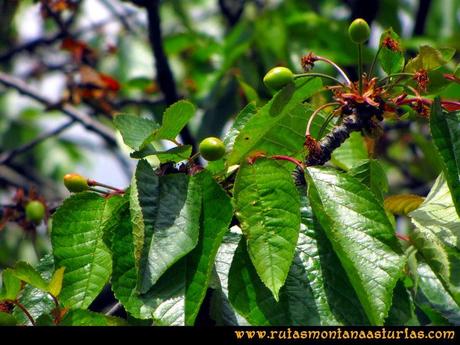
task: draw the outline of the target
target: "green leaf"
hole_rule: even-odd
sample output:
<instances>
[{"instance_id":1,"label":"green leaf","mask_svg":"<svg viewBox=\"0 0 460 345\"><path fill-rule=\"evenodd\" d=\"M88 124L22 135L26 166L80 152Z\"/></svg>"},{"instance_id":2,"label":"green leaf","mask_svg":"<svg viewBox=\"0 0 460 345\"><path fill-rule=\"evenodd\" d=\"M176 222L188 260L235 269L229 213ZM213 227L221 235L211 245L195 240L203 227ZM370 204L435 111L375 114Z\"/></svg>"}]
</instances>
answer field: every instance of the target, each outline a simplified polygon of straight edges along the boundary
<instances>
[{"instance_id":1,"label":"green leaf","mask_svg":"<svg viewBox=\"0 0 460 345\"><path fill-rule=\"evenodd\" d=\"M416 228L411 230L410 238L412 243L423 257L425 262L429 265L435 274L439 276L440 280L445 284L449 283L450 275L450 267L447 253L442 244L432 232Z\"/></svg>"},{"instance_id":2,"label":"green leaf","mask_svg":"<svg viewBox=\"0 0 460 345\"><path fill-rule=\"evenodd\" d=\"M159 186L155 177L147 179L137 178L139 174L148 174L150 168L146 162L141 161L138 165L139 172L136 171L137 200L132 201L140 205L144 226L144 242L140 264L139 279L139 291L143 293L147 292L167 269L194 248L198 242L201 205L201 192L194 178L190 178L184 174L174 174L159 177Z\"/></svg>"},{"instance_id":3,"label":"green leaf","mask_svg":"<svg viewBox=\"0 0 460 345\"><path fill-rule=\"evenodd\" d=\"M460 218L456 212L450 191L442 173L435 182L428 195L422 205L415 210L409 213L412 223L419 229L424 232L431 232L443 243L449 246L460 248Z\"/></svg>"},{"instance_id":4,"label":"green leaf","mask_svg":"<svg viewBox=\"0 0 460 345\"><path fill-rule=\"evenodd\" d=\"M401 41L398 35L390 28L383 32L380 39L380 44L381 50L379 54L379 61L382 68L388 75L401 72L403 70L405 61L403 51L401 47Z\"/></svg>"},{"instance_id":5,"label":"green leaf","mask_svg":"<svg viewBox=\"0 0 460 345\"><path fill-rule=\"evenodd\" d=\"M177 137L182 129L186 126L189 121L193 116L195 112L195 108L193 104L189 102L184 100L180 100L167 108L164 113L163 116L161 127L153 132L146 140L145 143L148 143L154 140L166 139L173 140Z\"/></svg>"},{"instance_id":6,"label":"green leaf","mask_svg":"<svg viewBox=\"0 0 460 345\"><path fill-rule=\"evenodd\" d=\"M394 289L393 300L392 304L387 320L385 321L385 325L394 326L406 325L411 326L418 326L420 325L415 314L415 306L412 297L409 292L406 288L401 280L400 280Z\"/></svg>"},{"instance_id":7,"label":"green leaf","mask_svg":"<svg viewBox=\"0 0 460 345\"><path fill-rule=\"evenodd\" d=\"M446 48L436 49L426 45L420 46L420 51L418 55L407 63L405 70L407 72L416 72L422 69L429 71L435 69L444 65L451 60L455 53L455 48Z\"/></svg>"},{"instance_id":8,"label":"green leaf","mask_svg":"<svg viewBox=\"0 0 460 345\"><path fill-rule=\"evenodd\" d=\"M276 161L262 158L251 164L246 162L242 164L235 181L234 192L234 197L236 213L247 241L249 255L262 281L272 292L276 300L278 300L278 293L285 281L294 256L300 225L300 204L299 197L290 172Z\"/></svg>"},{"instance_id":9,"label":"green leaf","mask_svg":"<svg viewBox=\"0 0 460 345\"><path fill-rule=\"evenodd\" d=\"M2 288L0 291L0 300L16 300L17 297L21 289L21 280L17 277L12 269L4 269L2 272Z\"/></svg>"},{"instance_id":10,"label":"green leaf","mask_svg":"<svg viewBox=\"0 0 460 345\"><path fill-rule=\"evenodd\" d=\"M377 160L369 159L358 163L353 166L348 172L349 175L359 180L360 182L369 187L376 197L381 201L383 201L383 195L388 192L388 182L386 174L380 163Z\"/></svg>"},{"instance_id":11,"label":"green leaf","mask_svg":"<svg viewBox=\"0 0 460 345\"><path fill-rule=\"evenodd\" d=\"M420 306L423 310L426 308L432 309L438 312L451 323L458 325L460 322L460 307L453 299L451 295L446 291L444 287L430 267L425 263L421 262L418 266L418 275L419 279L417 293L415 299L416 304Z\"/></svg>"},{"instance_id":12,"label":"green leaf","mask_svg":"<svg viewBox=\"0 0 460 345\"><path fill-rule=\"evenodd\" d=\"M159 128L159 125L154 121L136 116L130 115L117 115L114 119L114 124L121 134L126 145L137 151L141 149L145 141L155 130Z\"/></svg>"},{"instance_id":13,"label":"green leaf","mask_svg":"<svg viewBox=\"0 0 460 345\"><path fill-rule=\"evenodd\" d=\"M26 285L19 298L19 302L28 310L32 317L36 320L42 315L50 313L55 306L52 297L46 292L36 288L30 285ZM44 280L49 280L51 277L54 270L53 256L49 254L42 258L36 268ZM17 319L19 324L24 325L31 325L30 321L20 308L15 307L13 311L13 316Z\"/></svg>"},{"instance_id":14,"label":"green leaf","mask_svg":"<svg viewBox=\"0 0 460 345\"><path fill-rule=\"evenodd\" d=\"M48 284L34 268L29 264L25 262L18 262L15 266L14 270L12 272L17 278L43 291L48 292Z\"/></svg>"},{"instance_id":15,"label":"green leaf","mask_svg":"<svg viewBox=\"0 0 460 345\"><path fill-rule=\"evenodd\" d=\"M103 240L105 227L119 206L122 198L118 196L107 198L102 197L94 193L87 192L75 194L67 199L54 215L51 236L54 258L56 267L65 267L64 279L60 299L65 306L71 308L86 308L100 292L109 279L111 272L111 254Z\"/></svg>"},{"instance_id":16,"label":"green leaf","mask_svg":"<svg viewBox=\"0 0 460 345\"><path fill-rule=\"evenodd\" d=\"M335 325L339 324L354 325L361 325L368 324L369 322L357 296L340 262L324 232L313 213L307 194L305 187L299 187L300 198L301 202L301 227L296 252L297 261L301 264L304 271L304 280L312 294L311 309L318 313L319 321L316 325Z\"/></svg>"},{"instance_id":17,"label":"green leaf","mask_svg":"<svg viewBox=\"0 0 460 345\"><path fill-rule=\"evenodd\" d=\"M154 321L154 325L163 326L185 326L185 293L186 271L186 257L177 262L163 274L154 286L145 294L141 295L144 302L153 310L152 317Z\"/></svg>"},{"instance_id":18,"label":"green leaf","mask_svg":"<svg viewBox=\"0 0 460 345\"><path fill-rule=\"evenodd\" d=\"M363 136L357 132L353 132L347 140L338 148L332 153L331 161L338 167L346 171L350 169L357 164L362 160L368 159L368 152L364 140Z\"/></svg>"},{"instance_id":19,"label":"green leaf","mask_svg":"<svg viewBox=\"0 0 460 345\"><path fill-rule=\"evenodd\" d=\"M154 220L153 216L156 211L156 201L159 196L159 176L155 173L150 165L144 160L139 161L131 182L130 195L130 207L133 226L134 251L136 268L139 269L140 262L144 244L145 234L149 234L153 232Z\"/></svg>"},{"instance_id":20,"label":"green leaf","mask_svg":"<svg viewBox=\"0 0 460 345\"><path fill-rule=\"evenodd\" d=\"M5 312L0 312L0 326L16 326L18 322L14 316Z\"/></svg>"},{"instance_id":21,"label":"green leaf","mask_svg":"<svg viewBox=\"0 0 460 345\"><path fill-rule=\"evenodd\" d=\"M195 248L187 257L187 280L185 306L186 324L193 325L208 288L210 280L215 257L218 249L227 230L233 215L233 211L229 196L226 193L214 180L209 172L204 171L194 176L200 185L203 195L200 228L200 238L198 244Z\"/></svg>"},{"instance_id":22,"label":"green leaf","mask_svg":"<svg viewBox=\"0 0 460 345\"><path fill-rule=\"evenodd\" d=\"M139 151L132 152L130 156L133 158L140 159L150 156L154 155L159 159L161 163L172 162L179 162L183 161L187 159L191 156L192 151L192 147L189 145L185 145L174 147L170 149L163 151L159 151L154 148L153 145L148 145Z\"/></svg>"},{"instance_id":23,"label":"green leaf","mask_svg":"<svg viewBox=\"0 0 460 345\"><path fill-rule=\"evenodd\" d=\"M59 325L62 326L125 326L127 325L126 321L122 319L117 317L109 316L103 314L90 311L88 310L77 309L69 311L62 320Z\"/></svg>"},{"instance_id":24,"label":"green leaf","mask_svg":"<svg viewBox=\"0 0 460 345\"><path fill-rule=\"evenodd\" d=\"M443 113L439 97L436 98L431 109L430 124L433 141L439 152L442 158L442 168L450 190L452 194L455 207L459 216L460 214L460 112L452 113Z\"/></svg>"},{"instance_id":25,"label":"green leaf","mask_svg":"<svg viewBox=\"0 0 460 345\"><path fill-rule=\"evenodd\" d=\"M280 290L278 302L275 300L272 293L261 281L252 263L248 253L244 239L242 239L239 244L233 257L228 279L229 299L234 308L252 325L263 326L286 325L305 325L318 324L318 316L316 311L309 309L307 296L311 293L303 282L305 276L303 272L293 265L291 272L286 281L286 285Z\"/></svg>"},{"instance_id":26,"label":"green leaf","mask_svg":"<svg viewBox=\"0 0 460 345\"><path fill-rule=\"evenodd\" d=\"M62 267L55 271L49 283L48 290L49 293L56 297L58 297L62 289L63 278L64 278L65 267Z\"/></svg>"},{"instance_id":27,"label":"green leaf","mask_svg":"<svg viewBox=\"0 0 460 345\"><path fill-rule=\"evenodd\" d=\"M393 229L382 206L370 190L354 178L330 168L309 168L306 175L309 185L309 195L313 210L339 258L360 301L371 323L375 325L381 325L388 314L392 300L392 292L401 274L405 261L403 256L395 252L398 246Z\"/></svg>"},{"instance_id":28,"label":"green leaf","mask_svg":"<svg viewBox=\"0 0 460 345\"><path fill-rule=\"evenodd\" d=\"M233 150L229 155L227 163L231 165L239 163L242 159L255 150L263 151L269 154L299 155L299 148L303 148L303 143L305 139L305 129L311 110L300 103L311 96L321 88L322 84L318 78L311 79L301 78L288 85L275 95L266 105L259 109L256 115L252 116L240 132L236 138Z\"/></svg>"},{"instance_id":29,"label":"green leaf","mask_svg":"<svg viewBox=\"0 0 460 345\"><path fill-rule=\"evenodd\" d=\"M254 102L250 102L240 112L237 116L231 127L227 132L223 140L224 143L228 152L232 152L235 142L235 141L241 131L248 122L257 112L257 108Z\"/></svg>"},{"instance_id":30,"label":"green leaf","mask_svg":"<svg viewBox=\"0 0 460 345\"><path fill-rule=\"evenodd\" d=\"M116 297L124 307L126 311L136 318L143 319L151 319L155 310L149 306L148 303L141 298L136 288L137 284L138 276L135 255L135 250L133 230L134 226L131 222L129 203L129 195L127 195L123 205L115 216L117 219L118 227L113 233L111 244L113 268L112 276L111 280L112 284L112 289Z\"/></svg>"}]
</instances>

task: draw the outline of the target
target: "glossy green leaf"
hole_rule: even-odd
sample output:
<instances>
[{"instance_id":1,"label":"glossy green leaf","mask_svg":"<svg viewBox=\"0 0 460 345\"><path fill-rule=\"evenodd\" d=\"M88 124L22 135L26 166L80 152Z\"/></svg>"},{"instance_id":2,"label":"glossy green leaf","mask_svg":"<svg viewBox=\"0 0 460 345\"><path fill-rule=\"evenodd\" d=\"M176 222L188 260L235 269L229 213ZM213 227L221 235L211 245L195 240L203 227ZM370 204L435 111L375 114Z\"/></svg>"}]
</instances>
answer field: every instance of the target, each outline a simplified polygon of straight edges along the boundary
<instances>
[{"instance_id":1,"label":"glossy green leaf","mask_svg":"<svg viewBox=\"0 0 460 345\"><path fill-rule=\"evenodd\" d=\"M394 290L392 306L391 306L388 317L385 322L385 325L394 326L406 325L411 326L418 326L419 323L415 314L415 306L411 295L400 279Z\"/></svg>"},{"instance_id":2,"label":"glossy green leaf","mask_svg":"<svg viewBox=\"0 0 460 345\"><path fill-rule=\"evenodd\" d=\"M274 160L261 158L250 164L246 162L241 165L235 181L234 196L236 215L239 220L247 242L248 252L256 270L264 284L271 290L277 300L279 289L283 286L293 259L300 226L300 204L299 197L290 172Z\"/></svg>"},{"instance_id":3,"label":"glossy green leaf","mask_svg":"<svg viewBox=\"0 0 460 345\"><path fill-rule=\"evenodd\" d=\"M383 201L383 195L388 192L388 180L386 174L381 165L377 160L369 159L356 163L347 173L357 179L362 183L370 188L374 195L378 197L379 200Z\"/></svg>"},{"instance_id":4,"label":"glossy green leaf","mask_svg":"<svg viewBox=\"0 0 460 345\"><path fill-rule=\"evenodd\" d=\"M460 248L460 218L456 212L450 191L443 175L440 174L422 205L409 214L413 223L417 228L426 233L431 232L443 243L449 246Z\"/></svg>"},{"instance_id":5,"label":"glossy green leaf","mask_svg":"<svg viewBox=\"0 0 460 345\"><path fill-rule=\"evenodd\" d=\"M423 69L429 71L437 68L444 65L451 60L455 53L455 48L444 48L436 49L426 45L420 46L420 51L418 55L407 63L405 70L407 72L416 72Z\"/></svg>"},{"instance_id":6,"label":"glossy green leaf","mask_svg":"<svg viewBox=\"0 0 460 345\"><path fill-rule=\"evenodd\" d=\"M133 226L133 231L134 251L136 268L139 269L140 262L144 244L145 234L152 234L155 220L154 217L157 208L156 201L159 196L159 177L145 160L140 160L134 173L132 178L130 192L130 207Z\"/></svg>"},{"instance_id":7,"label":"glossy green leaf","mask_svg":"<svg viewBox=\"0 0 460 345\"><path fill-rule=\"evenodd\" d=\"M130 221L130 208L126 202L118 215L119 226L116 232L114 232L112 241L113 263L112 288L117 299L121 302L128 313L137 318L142 319L154 319L156 324L161 325L185 325L185 290L186 268L185 264L186 258L180 260L166 271L146 294L139 294L137 287L137 272L134 253L134 249L133 234L132 230L133 226Z\"/></svg>"},{"instance_id":8,"label":"glossy green leaf","mask_svg":"<svg viewBox=\"0 0 460 345\"><path fill-rule=\"evenodd\" d=\"M280 91L247 122L236 138L233 150L228 158L228 165L238 164L244 157L254 151L263 151L269 154L275 154L298 155L302 152L303 143L305 139L305 127L312 110L300 103L311 96L321 88L322 84L320 80L316 78L312 79L300 78Z\"/></svg>"},{"instance_id":9,"label":"glossy green leaf","mask_svg":"<svg viewBox=\"0 0 460 345\"><path fill-rule=\"evenodd\" d=\"M12 269L4 269L2 272L2 288L0 291L0 300L16 300L17 297L21 289L21 280L17 277Z\"/></svg>"},{"instance_id":10,"label":"glossy green leaf","mask_svg":"<svg viewBox=\"0 0 460 345\"><path fill-rule=\"evenodd\" d=\"M12 272L17 278L43 291L48 291L48 284L34 268L29 264L25 262L18 262L15 266Z\"/></svg>"},{"instance_id":11,"label":"glossy green leaf","mask_svg":"<svg viewBox=\"0 0 460 345\"><path fill-rule=\"evenodd\" d=\"M136 183L137 189L137 199L132 202L140 204L144 225L144 243L142 251L139 274L139 291L143 293L147 292L167 269L194 248L198 242L201 205L201 191L194 178L190 178L184 174L172 174L159 177L159 186L155 185L156 181L153 177L149 179L137 179ZM150 169L143 163L139 163L138 169ZM141 173L146 174L140 171L136 173L136 177Z\"/></svg>"},{"instance_id":12,"label":"glossy green leaf","mask_svg":"<svg viewBox=\"0 0 460 345\"><path fill-rule=\"evenodd\" d=\"M401 72L403 70L405 61L404 58L404 54L401 45L401 41L398 35L390 28L383 32L380 39L380 46L379 61L382 68L388 75Z\"/></svg>"},{"instance_id":13,"label":"glossy green leaf","mask_svg":"<svg viewBox=\"0 0 460 345\"><path fill-rule=\"evenodd\" d=\"M301 227L296 252L297 259L293 262L302 266L305 284L308 284L312 296L311 309L318 314L319 322L313 325L335 325L339 324L352 325L362 325L369 324L367 317L341 263L314 214L307 196L306 188L299 187L301 206Z\"/></svg>"},{"instance_id":14,"label":"glossy green leaf","mask_svg":"<svg viewBox=\"0 0 460 345\"><path fill-rule=\"evenodd\" d=\"M392 292L400 276L405 262L404 257L396 252L398 247L392 226L387 217L382 205L369 189L354 178L330 168L308 168L307 175L309 186L309 196L313 210L339 258L360 301L371 323L377 325L382 324L387 316L392 300Z\"/></svg>"},{"instance_id":15,"label":"glossy green leaf","mask_svg":"<svg viewBox=\"0 0 460 345\"><path fill-rule=\"evenodd\" d=\"M141 295L144 302L153 310L152 317L155 325L162 326L185 326L185 292L186 270L186 258L183 258L176 263L164 273L153 287L145 294Z\"/></svg>"},{"instance_id":16,"label":"glossy green leaf","mask_svg":"<svg viewBox=\"0 0 460 345\"><path fill-rule=\"evenodd\" d=\"M307 285L304 282L304 273L299 266L292 265L290 276L287 277L285 286L279 291L279 301L275 300L272 293L261 281L249 257L244 239L242 239L234 255L228 278L229 299L234 308L252 325L263 326L286 325L305 325L318 324L318 315L315 310L310 310L308 304L310 292Z\"/></svg>"},{"instance_id":17,"label":"glossy green leaf","mask_svg":"<svg viewBox=\"0 0 460 345\"><path fill-rule=\"evenodd\" d=\"M228 152L232 152L235 142L235 141L241 131L248 122L257 112L257 108L254 102L250 102L240 112L237 116L231 127L227 132L223 140L224 143Z\"/></svg>"},{"instance_id":18,"label":"glossy green leaf","mask_svg":"<svg viewBox=\"0 0 460 345\"><path fill-rule=\"evenodd\" d=\"M117 317L109 316L103 314L90 311L88 310L76 309L68 312L64 317L59 325L62 326L125 326L127 325L126 321L122 319Z\"/></svg>"},{"instance_id":19,"label":"glossy green leaf","mask_svg":"<svg viewBox=\"0 0 460 345\"><path fill-rule=\"evenodd\" d=\"M331 161L337 166L342 169L347 171L357 164L363 160L368 159L368 152L363 137L360 133L356 132L352 132L347 140L338 148L332 153Z\"/></svg>"},{"instance_id":20,"label":"glossy green leaf","mask_svg":"<svg viewBox=\"0 0 460 345\"><path fill-rule=\"evenodd\" d=\"M63 280L64 276L65 269L66 268L62 267L55 271L49 283L48 290L49 293L56 297L58 297L62 289Z\"/></svg>"},{"instance_id":21,"label":"glossy green leaf","mask_svg":"<svg viewBox=\"0 0 460 345\"><path fill-rule=\"evenodd\" d=\"M191 156L192 151L192 147L189 145L178 146L167 150L161 151L156 150L152 145L148 145L139 151L135 151L129 155L133 158L140 159L150 156L155 156L159 159L161 163L172 162L180 162L187 159Z\"/></svg>"},{"instance_id":22,"label":"glossy green leaf","mask_svg":"<svg viewBox=\"0 0 460 345\"><path fill-rule=\"evenodd\" d=\"M185 100L180 100L167 108L164 113L163 116L161 127L156 130L146 139L145 143L148 143L154 140L166 139L173 140L177 137L182 129L186 126L189 121L193 116L195 112L195 106L191 103Z\"/></svg>"},{"instance_id":23,"label":"glossy green leaf","mask_svg":"<svg viewBox=\"0 0 460 345\"><path fill-rule=\"evenodd\" d=\"M155 130L159 128L159 125L154 121L136 116L130 115L117 115L114 119L114 124L121 134L126 145L130 147L135 150L140 150L142 147L145 141Z\"/></svg>"},{"instance_id":24,"label":"glossy green leaf","mask_svg":"<svg viewBox=\"0 0 460 345\"><path fill-rule=\"evenodd\" d=\"M411 242L417 249L419 253L423 256L424 261L430 266L434 273L438 275L442 282L447 283L450 278L450 266L447 253L442 244L432 232L416 228L411 230L410 238Z\"/></svg>"},{"instance_id":25,"label":"glossy green leaf","mask_svg":"<svg viewBox=\"0 0 460 345\"><path fill-rule=\"evenodd\" d=\"M115 296L124 307L127 312L136 318L143 319L149 319L153 318L154 309L149 306L148 303L141 298L136 287L137 285L138 275L135 256L135 250L133 230L134 226L131 222L131 217L128 199L125 202L116 215L118 225L117 229L113 233L111 244L113 267L111 282L113 291Z\"/></svg>"},{"instance_id":26,"label":"glossy green leaf","mask_svg":"<svg viewBox=\"0 0 460 345\"><path fill-rule=\"evenodd\" d=\"M435 99L435 100L431 110L430 122L430 126L434 144L435 144L442 158L442 168L450 190L453 197L454 204L459 215L460 215L460 112L452 113L444 113L441 107L440 98Z\"/></svg>"},{"instance_id":27,"label":"glossy green leaf","mask_svg":"<svg viewBox=\"0 0 460 345\"><path fill-rule=\"evenodd\" d=\"M206 170L194 176L201 188L203 194L200 227L200 236L198 244L192 252L187 257L187 283L185 304L186 324L193 325L208 288L210 280L215 257L220 244L227 230L233 215L233 211L229 196L226 193L214 180L209 172Z\"/></svg>"},{"instance_id":28,"label":"glossy green leaf","mask_svg":"<svg viewBox=\"0 0 460 345\"><path fill-rule=\"evenodd\" d=\"M59 300L67 307L74 308L86 308L100 292L109 279L111 272L111 254L103 240L105 227L119 206L122 198L118 196L107 198L102 197L95 193L87 192L76 194L65 200L62 206L58 208L53 217L53 224L51 238L55 263L56 267L65 267L63 285Z\"/></svg>"},{"instance_id":29,"label":"glossy green leaf","mask_svg":"<svg viewBox=\"0 0 460 345\"><path fill-rule=\"evenodd\" d=\"M215 261L215 277L218 286L215 294L213 294L213 305L210 313L214 313L220 310L226 313L215 315L216 321L223 324L232 326L239 325L249 325L248 321L235 310L231 305L229 299L228 285L229 279L229 274L234 255L242 236L241 229L234 225L225 236L218 250Z\"/></svg>"},{"instance_id":30,"label":"glossy green leaf","mask_svg":"<svg viewBox=\"0 0 460 345\"><path fill-rule=\"evenodd\" d=\"M427 308L433 309L439 313L450 322L454 324L460 324L460 306L454 301L452 297L444 287L430 267L425 263L421 262L418 266L418 274L419 280L417 293L415 299L416 304L420 306L422 309Z\"/></svg>"},{"instance_id":31,"label":"glossy green leaf","mask_svg":"<svg viewBox=\"0 0 460 345\"><path fill-rule=\"evenodd\" d=\"M30 285L26 285L19 298L19 302L28 310L32 317L36 320L42 315L50 313L55 306L52 297L46 292L36 288ZM40 274L44 280L49 280L51 277L54 270L53 256L50 254L43 257L35 268ZM13 311L13 316L17 319L19 324L24 325L30 325L30 321L20 308L15 307Z\"/></svg>"}]
</instances>

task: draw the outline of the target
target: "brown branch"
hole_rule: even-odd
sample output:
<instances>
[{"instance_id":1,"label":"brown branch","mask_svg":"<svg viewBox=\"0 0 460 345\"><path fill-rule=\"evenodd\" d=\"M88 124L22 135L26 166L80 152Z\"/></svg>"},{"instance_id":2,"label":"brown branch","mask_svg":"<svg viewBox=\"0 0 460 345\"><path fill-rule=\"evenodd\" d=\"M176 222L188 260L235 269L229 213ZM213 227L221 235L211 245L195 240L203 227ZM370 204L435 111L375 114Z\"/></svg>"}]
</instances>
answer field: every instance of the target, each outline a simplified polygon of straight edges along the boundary
<instances>
[{"instance_id":1,"label":"brown branch","mask_svg":"<svg viewBox=\"0 0 460 345\"><path fill-rule=\"evenodd\" d=\"M159 86L165 98L166 104L170 105L179 100L179 96L176 87L174 78L168 59L164 50L161 27L161 19L159 11L160 4L160 0L151 0L142 2L147 11L148 21L148 26L149 38L155 60L155 66L157 74L157 78ZM192 146L194 152L196 152L196 143L190 132L188 126L185 126L180 134L184 143Z\"/></svg>"},{"instance_id":2,"label":"brown branch","mask_svg":"<svg viewBox=\"0 0 460 345\"><path fill-rule=\"evenodd\" d=\"M67 129L77 122L73 119L60 126L48 132L41 134L31 141L23 145L6 152L2 153L0 156L0 165L5 164L12 160L16 156L25 152L31 149L45 140L51 137L59 134Z\"/></svg>"},{"instance_id":3,"label":"brown branch","mask_svg":"<svg viewBox=\"0 0 460 345\"><path fill-rule=\"evenodd\" d=\"M30 321L33 326L36 326L35 320L34 319L27 309L19 302L19 301L15 300L11 302L21 309Z\"/></svg>"},{"instance_id":4,"label":"brown branch","mask_svg":"<svg viewBox=\"0 0 460 345\"><path fill-rule=\"evenodd\" d=\"M12 88L25 95L41 103L49 110L51 109L60 111L67 115L72 119L81 124L87 129L98 134L111 146L116 146L116 138L111 129L96 121L87 114L82 112L70 104L55 104L32 88L25 82L12 76L2 72L0 72L0 83L8 87Z\"/></svg>"}]
</instances>

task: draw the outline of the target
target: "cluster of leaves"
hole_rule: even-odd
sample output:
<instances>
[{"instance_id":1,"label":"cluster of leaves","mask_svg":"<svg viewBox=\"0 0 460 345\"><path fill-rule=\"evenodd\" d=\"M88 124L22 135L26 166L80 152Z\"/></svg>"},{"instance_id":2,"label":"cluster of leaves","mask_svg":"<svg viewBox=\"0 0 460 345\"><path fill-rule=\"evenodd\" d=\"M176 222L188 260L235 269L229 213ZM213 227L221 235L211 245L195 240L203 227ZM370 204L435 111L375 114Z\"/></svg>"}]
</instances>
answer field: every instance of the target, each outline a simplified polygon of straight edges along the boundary
<instances>
[{"instance_id":1,"label":"cluster of leaves","mask_svg":"<svg viewBox=\"0 0 460 345\"><path fill-rule=\"evenodd\" d=\"M303 159L304 130L313 112L310 104L303 102L322 89L321 79L297 78L287 85L261 108L250 102L240 113L224 139L227 149L226 156L202 169L190 158L191 147L177 143L175 138L194 115L195 107L187 101L179 101L166 110L161 125L149 119L128 115L118 115L114 121L126 144L133 150L131 156L139 160L130 185L123 194L101 196L93 192L77 193L68 198L53 216L51 238L54 254L42 260L36 270L23 263L4 271L2 300L16 305L12 314L0 315L8 323L62 324L67 325L97 324L104 325L125 324L124 320L87 310L107 283L132 320L145 320L156 325L193 325L200 312L207 312L219 324L283 325L384 324L458 324L460 320L460 288L457 271L460 258L458 225L460 211L459 162L460 113L444 111L438 98L430 108L430 125L434 144L439 152L443 171L425 201L413 196L384 198L388 183L386 175L378 161L348 153L339 168L310 166L305 169L306 185L296 185L288 162L272 159L280 155ZM382 45L382 65L390 75L419 63L418 69L429 69L440 52L426 48L405 66L398 57ZM392 213L410 215L414 226L410 234L397 236ZM313 121L310 134L319 140L327 115L320 113ZM168 140L178 145L164 152L153 145L160 140ZM340 162L348 149L346 144L335 153L334 162ZM202 304L207 293L211 299L210 307L203 309ZM156 169L148 162L153 156L160 165ZM28 307L30 318L21 314ZM48 283L53 267L58 267ZM20 280L28 284L22 291Z\"/></svg>"}]
</instances>

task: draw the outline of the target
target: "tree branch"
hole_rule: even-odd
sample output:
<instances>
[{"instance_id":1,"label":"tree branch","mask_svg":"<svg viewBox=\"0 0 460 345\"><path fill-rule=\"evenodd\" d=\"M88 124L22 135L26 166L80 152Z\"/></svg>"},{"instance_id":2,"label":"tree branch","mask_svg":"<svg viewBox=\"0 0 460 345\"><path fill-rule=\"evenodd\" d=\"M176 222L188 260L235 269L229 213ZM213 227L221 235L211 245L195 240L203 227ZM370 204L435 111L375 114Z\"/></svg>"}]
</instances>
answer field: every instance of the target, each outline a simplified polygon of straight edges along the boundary
<instances>
[{"instance_id":1,"label":"tree branch","mask_svg":"<svg viewBox=\"0 0 460 345\"><path fill-rule=\"evenodd\" d=\"M179 100L179 98L175 82L172 71L170 67L169 62L164 50L161 29L161 20L159 12L160 2L159 0L151 0L143 3L147 11L149 38L155 60L155 66L157 74L157 78L159 86L165 98L166 104L170 105ZM196 152L196 143L189 130L188 126L185 126L180 134L183 142L193 146L193 152Z\"/></svg>"},{"instance_id":2,"label":"tree branch","mask_svg":"<svg viewBox=\"0 0 460 345\"><path fill-rule=\"evenodd\" d=\"M415 23L413 31L413 36L420 36L424 34L425 29L425 25L428 14L431 4L431 0L419 0L419 5L416 16Z\"/></svg>"},{"instance_id":3,"label":"tree branch","mask_svg":"<svg viewBox=\"0 0 460 345\"><path fill-rule=\"evenodd\" d=\"M53 103L48 99L40 94L25 82L21 80L0 71L0 83L8 87L12 88L25 95L43 104L48 109L54 109L62 112L67 115L72 119L81 124L87 129L99 135L111 146L117 145L116 139L111 129L96 121L70 104L57 105Z\"/></svg>"},{"instance_id":4,"label":"tree branch","mask_svg":"<svg viewBox=\"0 0 460 345\"><path fill-rule=\"evenodd\" d=\"M236 25L244 11L245 0L218 0L219 7L223 15L226 19L227 20L230 27L232 27ZM233 3L231 4L233 5L229 6L229 2Z\"/></svg>"},{"instance_id":5,"label":"tree branch","mask_svg":"<svg viewBox=\"0 0 460 345\"><path fill-rule=\"evenodd\" d=\"M12 160L16 156L25 152L31 149L45 140L51 137L59 134L72 126L77 122L73 119L60 126L48 132L43 133L38 136L33 140L23 145L6 152L0 154L0 165L5 164Z\"/></svg>"}]
</instances>

